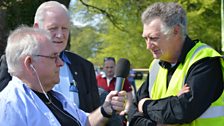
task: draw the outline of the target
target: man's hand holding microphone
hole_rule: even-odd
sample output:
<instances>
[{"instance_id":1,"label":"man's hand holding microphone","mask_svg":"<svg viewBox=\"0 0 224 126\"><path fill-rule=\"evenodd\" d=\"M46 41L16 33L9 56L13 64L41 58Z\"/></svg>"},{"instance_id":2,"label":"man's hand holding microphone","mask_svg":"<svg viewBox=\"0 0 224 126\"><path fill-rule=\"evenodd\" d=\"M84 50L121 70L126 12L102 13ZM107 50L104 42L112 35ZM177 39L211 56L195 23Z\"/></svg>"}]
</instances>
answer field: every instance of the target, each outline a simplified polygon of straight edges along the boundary
<instances>
[{"instance_id":1,"label":"man's hand holding microphone","mask_svg":"<svg viewBox=\"0 0 224 126\"><path fill-rule=\"evenodd\" d=\"M114 111L116 114L123 115L125 114L125 108L127 99L127 95L126 91L121 90L123 89L123 87L125 78L128 76L130 68L130 63L127 59L121 58L120 58L116 66L115 70L116 82L115 87L115 91L111 91L107 96L103 105L102 104L101 112L104 116L109 117L111 117Z\"/></svg>"}]
</instances>

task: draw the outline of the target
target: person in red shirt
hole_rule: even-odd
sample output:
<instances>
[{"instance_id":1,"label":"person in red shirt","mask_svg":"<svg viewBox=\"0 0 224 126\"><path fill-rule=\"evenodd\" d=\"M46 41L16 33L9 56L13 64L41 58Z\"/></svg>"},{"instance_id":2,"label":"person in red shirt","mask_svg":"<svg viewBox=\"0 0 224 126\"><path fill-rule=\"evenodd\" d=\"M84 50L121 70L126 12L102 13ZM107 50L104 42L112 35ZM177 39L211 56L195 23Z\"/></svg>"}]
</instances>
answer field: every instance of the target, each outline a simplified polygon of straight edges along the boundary
<instances>
[{"instance_id":1,"label":"person in red shirt","mask_svg":"<svg viewBox=\"0 0 224 126\"><path fill-rule=\"evenodd\" d=\"M115 67L116 63L115 58L111 57L106 57L105 59L104 57L103 72L102 72L96 77L98 86L99 87L100 97L101 101L104 101L104 96L111 91L115 90L116 77L115 76ZM127 92L127 99L128 99L126 104L124 114L127 114L128 112L133 99L132 92L131 84L129 82L126 77L124 82L123 89L124 90Z\"/></svg>"}]
</instances>

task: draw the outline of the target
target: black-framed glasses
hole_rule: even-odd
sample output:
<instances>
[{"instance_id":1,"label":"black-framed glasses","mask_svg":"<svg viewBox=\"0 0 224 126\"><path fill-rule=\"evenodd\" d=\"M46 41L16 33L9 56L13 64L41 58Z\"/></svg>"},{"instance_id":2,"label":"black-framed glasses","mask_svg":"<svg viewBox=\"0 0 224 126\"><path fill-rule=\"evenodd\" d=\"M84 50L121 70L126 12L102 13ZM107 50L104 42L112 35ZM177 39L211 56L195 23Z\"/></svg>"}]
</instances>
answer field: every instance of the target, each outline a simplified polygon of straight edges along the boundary
<instances>
[{"instance_id":1,"label":"black-framed glasses","mask_svg":"<svg viewBox=\"0 0 224 126\"><path fill-rule=\"evenodd\" d=\"M109 60L111 60L115 62L115 58L113 57L106 57L104 58L104 62L105 62Z\"/></svg>"},{"instance_id":2,"label":"black-framed glasses","mask_svg":"<svg viewBox=\"0 0 224 126\"><path fill-rule=\"evenodd\" d=\"M59 54L57 54L53 56L49 56L37 54L36 54L32 56L35 56L42 57L50 59L54 59L55 61L55 63L59 61L60 57L59 58Z\"/></svg>"}]
</instances>

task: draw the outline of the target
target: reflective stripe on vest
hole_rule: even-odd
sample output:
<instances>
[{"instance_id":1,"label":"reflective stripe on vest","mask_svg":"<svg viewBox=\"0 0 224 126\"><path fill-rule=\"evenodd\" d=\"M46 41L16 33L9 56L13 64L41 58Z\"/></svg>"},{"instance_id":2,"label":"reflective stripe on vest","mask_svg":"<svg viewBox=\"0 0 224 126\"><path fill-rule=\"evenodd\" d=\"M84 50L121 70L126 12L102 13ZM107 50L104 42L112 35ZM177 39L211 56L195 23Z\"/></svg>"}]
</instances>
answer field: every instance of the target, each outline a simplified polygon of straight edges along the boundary
<instances>
[{"instance_id":1,"label":"reflective stripe on vest","mask_svg":"<svg viewBox=\"0 0 224 126\"><path fill-rule=\"evenodd\" d=\"M154 61L151 68L149 72L149 84L148 91L151 92L152 88L158 73L160 65L159 64L159 60L155 59L157 60L154 60ZM152 73L154 74L151 74ZM150 97L150 94L149 95Z\"/></svg>"},{"instance_id":2,"label":"reflective stripe on vest","mask_svg":"<svg viewBox=\"0 0 224 126\"><path fill-rule=\"evenodd\" d=\"M210 107L198 118L212 118L222 116L224 116L224 106L212 106L214 107Z\"/></svg>"},{"instance_id":3,"label":"reflective stripe on vest","mask_svg":"<svg viewBox=\"0 0 224 126\"><path fill-rule=\"evenodd\" d=\"M207 45L203 45L199 47L194 51L194 52L190 60L190 62L194 59L195 55L201 50L207 48L211 48L211 47ZM186 76L185 74L184 80L185 80L182 85L183 87L186 81Z\"/></svg>"}]
</instances>

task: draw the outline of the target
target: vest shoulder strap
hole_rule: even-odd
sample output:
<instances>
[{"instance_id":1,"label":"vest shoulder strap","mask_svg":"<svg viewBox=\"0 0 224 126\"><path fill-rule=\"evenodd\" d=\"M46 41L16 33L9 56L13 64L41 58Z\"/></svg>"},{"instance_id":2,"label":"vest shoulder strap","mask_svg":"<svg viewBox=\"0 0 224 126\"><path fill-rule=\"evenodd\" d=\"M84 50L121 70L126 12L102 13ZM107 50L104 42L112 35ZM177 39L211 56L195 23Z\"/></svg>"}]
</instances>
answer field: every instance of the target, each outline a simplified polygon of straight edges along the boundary
<instances>
[{"instance_id":1,"label":"vest shoulder strap","mask_svg":"<svg viewBox=\"0 0 224 126\"><path fill-rule=\"evenodd\" d=\"M149 76L149 86L148 87L149 95L151 91L155 80L156 80L157 74L158 74L160 65L159 64L159 60L157 59L156 58L153 62L152 66L150 67Z\"/></svg>"}]
</instances>

